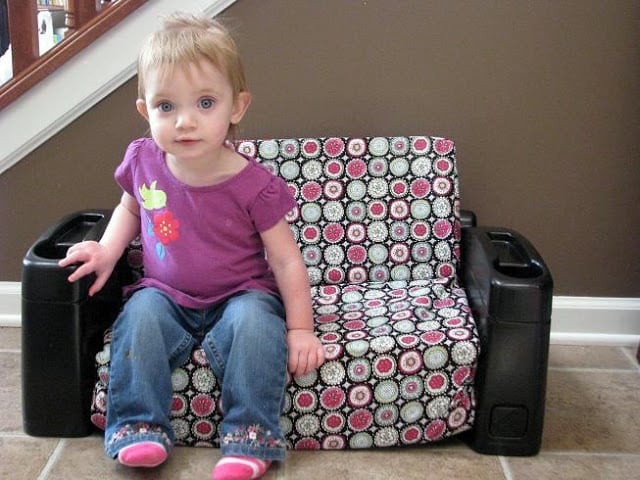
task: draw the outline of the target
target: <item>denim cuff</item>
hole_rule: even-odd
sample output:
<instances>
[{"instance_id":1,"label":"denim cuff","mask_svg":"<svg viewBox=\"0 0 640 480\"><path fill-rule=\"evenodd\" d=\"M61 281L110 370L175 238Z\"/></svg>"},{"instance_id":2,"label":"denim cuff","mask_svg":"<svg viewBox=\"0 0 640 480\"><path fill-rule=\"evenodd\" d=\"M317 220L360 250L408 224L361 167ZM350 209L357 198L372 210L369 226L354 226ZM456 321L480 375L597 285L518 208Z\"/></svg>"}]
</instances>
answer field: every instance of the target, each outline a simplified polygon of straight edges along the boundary
<instances>
[{"instance_id":1,"label":"denim cuff","mask_svg":"<svg viewBox=\"0 0 640 480\"><path fill-rule=\"evenodd\" d=\"M112 458L116 457L121 449L127 446L138 443L148 441L159 443L164 446L168 453L172 450L173 443L169 434L160 427L144 423L137 423L133 425L127 424L119 429L108 438L105 438L105 451L108 456Z\"/></svg>"},{"instance_id":2,"label":"denim cuff","mask_svg":"<svg viewBox=\"0 0 640 480\"><path fill-rule=\"evenodd\" d=\"M280 448L272 447L253 447L245 444L237 443L228 443L230 444L221 445L221 454L224 456L230 455L237 456L242 456L260 459L260 460L277 461L284 461L286 454L286 450L284 447Z\"/></svg>"},{"instance_id":3,"label":"denim cuff","mask_svg":"<svg viewBox=\"0 0 640 480\"><path fill-rule=\"evenodd\" d=\"M252 425L247 427L243 426L232 432L226 434L221 440L220 445L222 455L233 455L246 456L266 460L284 460L286 453L286 443L282 438L273 436L271 431L265 431L260 425Z\"/></svg>"}]
</instances>

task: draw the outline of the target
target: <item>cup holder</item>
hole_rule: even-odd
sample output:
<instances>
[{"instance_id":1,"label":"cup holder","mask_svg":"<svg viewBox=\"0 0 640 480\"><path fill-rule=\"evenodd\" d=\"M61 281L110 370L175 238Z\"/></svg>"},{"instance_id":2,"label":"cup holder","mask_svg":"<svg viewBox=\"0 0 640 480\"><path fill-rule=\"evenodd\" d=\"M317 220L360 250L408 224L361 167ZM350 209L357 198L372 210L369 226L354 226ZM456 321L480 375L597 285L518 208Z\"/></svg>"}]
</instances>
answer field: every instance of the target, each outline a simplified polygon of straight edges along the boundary
<instances>
[{"instance_id":1,"label":"cup holder","mask_svg":"<svg viewBox=\"0 0 640 480\"><path fill-rule=\"evenodd\" d=\"M67 222L63 223L54 230L54 232L45 238L40 240L34 245L33 254L36 258L46 261L56 261L65 257L67 251L71 246L88 238L91 231L100 222L105 218L105 214L93 213L83 213L75 216Z\"/></svg>"},{"instance_id":2,"label":"cup holder","mask_svg":"<svg viewBox=\"0 0 640 480\"><path fill-rule=\"evenodd\" d=\"M525 248L514 235L508 232L488 232L488 236L496 253L496 259L494 263L495 270L504 275L521 279L529 279L539 277L543 272L542 268L532 260Z\"/></svg>"}]
</instances>

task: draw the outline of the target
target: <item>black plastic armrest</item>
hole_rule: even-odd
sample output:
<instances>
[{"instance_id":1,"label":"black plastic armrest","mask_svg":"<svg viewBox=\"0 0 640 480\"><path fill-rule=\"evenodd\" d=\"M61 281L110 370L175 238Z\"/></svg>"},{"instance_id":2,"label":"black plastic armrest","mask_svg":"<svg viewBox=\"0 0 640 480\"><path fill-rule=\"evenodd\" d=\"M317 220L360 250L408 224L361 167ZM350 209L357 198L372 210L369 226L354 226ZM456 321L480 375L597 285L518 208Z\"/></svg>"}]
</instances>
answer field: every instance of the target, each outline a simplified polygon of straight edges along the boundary
<instances>
[{"instance_id":1,"label":"black plastic armrest","mask_svg":"<svg viewBox=\"0 0 640 480\"><path fill-rule=\"evenodd\" d=\"M481 337L481 352L476 381L478 401L472 447L482 453L506 455L533 455L539 451L543 425L553 282L549 270L541 256L527 239L515 231L503 228L470 227L462 229L462 278Z\"/></svg>"},{"instance_id":2,"label":"black plastic armrest","mask_svg":"<svg viewBox=\"0 0 640 480\"><path fill-rule=\"evenodd\" d=\"M95 378L94 357L101 347L104 331L114 320L121 306L122 300L120 272L122 268L118 266L102 290L93 297L88 297L88 289L95 277L91 275L71 284L67 279L78 265L61 268L57 264L71 245L84 240L100 240L112 212L105 210L88 210L66 216L40 236L23 258L22 297L22 370L23 428L26 433L35 436L71 437L88 435L93 429L89 418L91 394Z\"/></svg>"}]
</instances>

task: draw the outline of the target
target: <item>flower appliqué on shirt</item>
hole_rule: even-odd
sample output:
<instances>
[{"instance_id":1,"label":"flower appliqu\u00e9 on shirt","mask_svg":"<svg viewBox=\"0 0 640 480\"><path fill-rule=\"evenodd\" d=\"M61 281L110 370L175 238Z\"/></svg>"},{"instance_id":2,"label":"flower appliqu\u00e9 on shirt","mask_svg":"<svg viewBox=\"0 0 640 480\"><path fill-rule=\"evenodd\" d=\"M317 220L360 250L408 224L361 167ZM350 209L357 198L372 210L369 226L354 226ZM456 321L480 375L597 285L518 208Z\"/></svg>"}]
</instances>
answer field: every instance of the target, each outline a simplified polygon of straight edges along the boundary
<instances>
[{"instance_id":1,"label":"flower appliqu\u00e9 on shirt","mask_svg":"<svg viewBox=\"0 0 640 480\"><path fill-rule=\"evenodd\" d=\"M180 221L174 217L172 211L166 211L164 212L155 214L153 218L153 233L158 237L160 242L164 245L175 241L180 237L179 233Z\"/></svg>"},{"instance_id":2,"label":"flower appliqu\u00e9 on shirt","mask_svg":"<svg viewBox=\"0 0 640 480\"><path fill-rule=\"evenodd\" d=\"M161 210L152 214L153 216L147 215L147 234L151 237L157 237L158 241L155 246L155 250L159 259L164 259L166 252L166 246L170 243L177 241L180 237L180 223L179 219L175 218L172 212L165 208L167 204L167 194L162 190L157 188L157 181L153 180L148 188L145 182L138 190L142 200L141 205L144 209L149 211L156 210Z\"/></svg>"},{"instance_id":3,"label":"flower appliqu\u00e9 on shirt","mask_svg":"<svg viewBox=\"0 0 640 480\"><path fill-rule=\"evenodd\" d=\"M156 188L157 182L155 179L148 188L145 182L138 190L143 201L142 205L144 209L149 210L160 209L166 206L167 197L165 192Z\"/></svg>"}]
</instances>

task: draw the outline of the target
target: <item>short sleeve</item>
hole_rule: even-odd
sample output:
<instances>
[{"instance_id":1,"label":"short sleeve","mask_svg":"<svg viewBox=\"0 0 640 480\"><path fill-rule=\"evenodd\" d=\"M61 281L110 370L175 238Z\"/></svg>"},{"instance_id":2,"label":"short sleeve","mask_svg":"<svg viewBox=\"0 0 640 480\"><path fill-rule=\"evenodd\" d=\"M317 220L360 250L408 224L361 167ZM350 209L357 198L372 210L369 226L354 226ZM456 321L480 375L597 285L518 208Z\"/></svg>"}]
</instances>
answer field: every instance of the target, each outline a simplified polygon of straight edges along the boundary
<instances>
[{"instance_id":1,"label":"short sleeve","mask_svg":"<svg viewBox=\"0 0 640 480\"><path fill-rule=\"evenodd\" d=\"M257 196L255 201L250 211L253 222L259 232L263 232L272 227L290 211L296 206L296 202L284 180L274 176Z\"/></svg>"},{"instance_id":2,"label":"short sleeve","mask_svg":"<svg viewBox=\"0 0 640 480\"><path fill-rule=\"evenodd\" d=\"M123 159L121 163L117 168L114 175L116 181L125 192L135 197L134 186L134 172L137 162L140 148L145 139L139 139L130 143L126 151Z\"/></svg>"}]
</instances>

